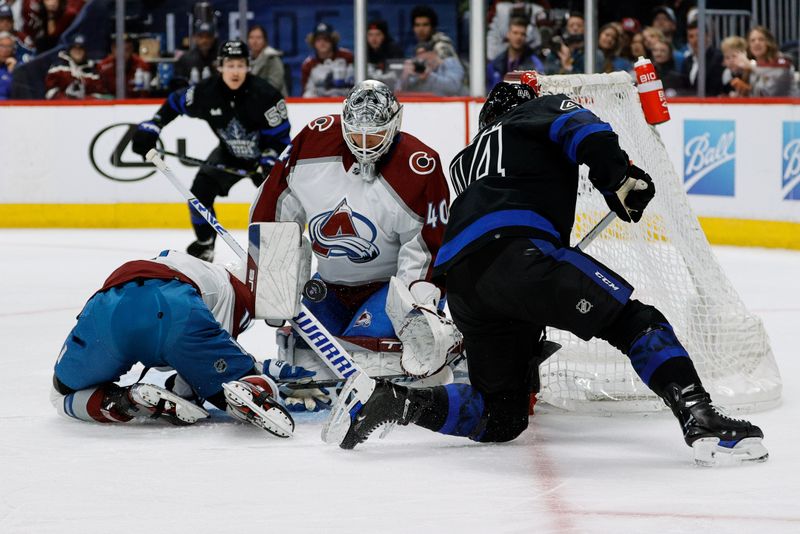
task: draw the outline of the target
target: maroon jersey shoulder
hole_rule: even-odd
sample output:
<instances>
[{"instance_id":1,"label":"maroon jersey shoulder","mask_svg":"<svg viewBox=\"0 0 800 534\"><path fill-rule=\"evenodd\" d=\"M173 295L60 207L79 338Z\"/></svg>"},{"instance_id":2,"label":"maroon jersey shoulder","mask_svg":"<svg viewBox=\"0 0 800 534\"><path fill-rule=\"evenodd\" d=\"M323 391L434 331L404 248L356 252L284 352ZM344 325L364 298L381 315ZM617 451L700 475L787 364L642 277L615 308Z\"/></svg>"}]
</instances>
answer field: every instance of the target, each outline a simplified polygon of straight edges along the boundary
<instances>
[{"instance_id":1,"label":"maroon jersey shoulder","mask_svg":"<svg viewBox=\"0 0 800 534\"><path fill-rule=\"evenodd\" d=\"M389 160L381 166L380 171L382 175L403 200L417 213L421 213L428 201L431 191L439 191L443 193L448 191L447 184L442 169L441 161L437 152L414 136L405 132L401 132L399 140L392 149Z\"/></svg>"}]
</instances>

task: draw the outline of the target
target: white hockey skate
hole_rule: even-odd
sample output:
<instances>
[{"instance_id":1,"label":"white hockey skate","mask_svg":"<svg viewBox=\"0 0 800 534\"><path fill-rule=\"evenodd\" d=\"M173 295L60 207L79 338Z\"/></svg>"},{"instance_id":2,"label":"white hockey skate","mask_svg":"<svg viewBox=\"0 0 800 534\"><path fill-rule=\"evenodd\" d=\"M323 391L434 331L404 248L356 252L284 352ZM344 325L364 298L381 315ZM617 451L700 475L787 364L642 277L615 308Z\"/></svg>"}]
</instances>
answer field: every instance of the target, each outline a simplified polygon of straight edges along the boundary
<instances>
[{"instance_id":1,"label":"white hockey skate","mask_svg":"<svg viewBox=\"0 0 800 534\"><path fill-rule=\"evenodd\" d=\"M206 410L194 403L158 386L142 383L138 383L131 386L128 391L128 395L132 403L139 409L139 413L152 417L165 419L174 425L190 425L201 419L208 418L209 414Z\"/></svg>"},{"instance_id":2,"label":"white hockey skate","mask_svg":"<svg viewBox=\"0 0 800 534\"><path fill-rule=\"evenodd\" d=\"M237 381L227 382L222 385L228 407L227 412L237 419L250 423L278 437L287 438L293 435L295 424L290 414L277 400L277 387L272 380L263 375L245 377Z\"/></svg>"}]
</instances>

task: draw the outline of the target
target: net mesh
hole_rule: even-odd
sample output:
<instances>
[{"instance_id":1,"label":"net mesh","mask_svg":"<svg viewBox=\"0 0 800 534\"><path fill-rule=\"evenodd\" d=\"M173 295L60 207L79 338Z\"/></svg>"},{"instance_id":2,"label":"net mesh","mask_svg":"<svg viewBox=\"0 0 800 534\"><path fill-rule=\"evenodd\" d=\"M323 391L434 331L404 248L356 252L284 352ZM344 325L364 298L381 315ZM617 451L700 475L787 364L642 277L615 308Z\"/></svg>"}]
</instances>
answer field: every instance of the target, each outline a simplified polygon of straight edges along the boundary
<instances>
[{"instance_id":1,"label":"net mesh","mask_svg":"<svg viewBox=\"0 0 800 534\"><path fill-rule=\"evenodd\" d=\"M624 277L635 287L634 298L657 307L672 324L678 337L690 354L706 388L717 404L734 411L751 411L770 407L779 401L781 390L780 377L762 321L748 312L715 258L696 217L690 207L680 179L668 158L667 152L656 130L646 123L632 79L627 73L539 77L542 91L548 94L565 93L610 124L619 137L621 146L635 162L652 176L657 193L638 225L615 220L585 251ZM663 409L664 405L639 379L626 357L601 339L586 342L564 331L548 328L548 338L563 345L562 349L540 366L541 385L540 400L565 409L588 412L651 411ZM574 244L608 212L605 202L588 180L588 168L582 165L575 225L572 238Z\"/></svg>"}]
</instances>

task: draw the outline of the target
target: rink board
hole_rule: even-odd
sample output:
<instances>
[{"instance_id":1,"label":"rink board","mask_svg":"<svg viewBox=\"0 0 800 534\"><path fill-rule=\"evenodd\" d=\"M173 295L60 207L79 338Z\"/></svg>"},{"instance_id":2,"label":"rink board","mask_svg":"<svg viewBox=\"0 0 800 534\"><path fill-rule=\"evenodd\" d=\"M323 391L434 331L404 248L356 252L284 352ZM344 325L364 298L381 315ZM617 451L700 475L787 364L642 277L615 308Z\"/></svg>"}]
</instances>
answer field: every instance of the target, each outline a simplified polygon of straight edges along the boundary
<instances>
[{"instance_id":1,"label":"rink board","mask_svg":"<svg viewBox=\"0 0 800 534\"><path fill-rule=\"evenodd\" d=\"M129 149L129 125L151 117L159 105L158 101L92 104L88 105L25 104L0 106L0 123L11 125L15 135L0 146L0 158L4 163L3 178L0 182L0 227L180 228L188 226L188 211L171 185ZM672 121L658 127L671 160L688 193L691 205L712 243L800 248L800 106L796 100L720 101L671 103ZM403 129L438 150L444 168L475 132L480 101L457 98L435 100L423 98L404 100ZM216 139L205 122L180 117L163 130L163 148L202 159L216 146ZM244 228L255 188L249 180L242 180L231 190L230 195L217 201L220 218L229 228ZM293 136L313 118L338 112L342 105L337 99L288 100ZM197 168L182 164L176 158L166 158L179 178L189 186Z\"/></svg>"}]
</instances>

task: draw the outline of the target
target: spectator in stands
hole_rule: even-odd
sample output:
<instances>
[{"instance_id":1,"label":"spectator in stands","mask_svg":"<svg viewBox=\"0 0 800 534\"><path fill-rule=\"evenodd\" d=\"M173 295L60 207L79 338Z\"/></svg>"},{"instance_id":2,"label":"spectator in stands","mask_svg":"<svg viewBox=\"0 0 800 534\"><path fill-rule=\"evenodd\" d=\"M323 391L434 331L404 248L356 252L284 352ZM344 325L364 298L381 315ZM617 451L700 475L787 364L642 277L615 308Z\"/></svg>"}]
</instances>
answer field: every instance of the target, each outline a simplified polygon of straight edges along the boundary
<instances>
[{"instance_id":1,"label":"spectator in stands","mask_svg":"<svg viewBox=\"0 0 800 534\"><path fill-rule=\"evenodd\" d=\"M598 38L598 49L603 53L603 62L597 66L597 71L606 73L620 70L629 71L633 69L631 62L619 55L621 50L621 33L613 23L609 23L600 28Z\"/></svg>"},{"instance_id":2,"label":"spectator in stands","mask_svg":"<svg viewBox=\"0 0 800 534\"><path fill-rule=\"evenodd\" d=\"M503 80L504 75L508 72L519 70L536 70L544 73L544 65L535 52L527 43L527 28L529 21L521 17L511 18L506 36L508 47L488 64L486 79L488 92L498 83Z\"/></svg>"},{"instance_id":3,"label":"spectator in stands","mask_svg":"<svg viewBox=\"0 0 800 534\"><path fill-rule=\"evenodd\" d=\"M796 96L797 90L794 67L789 59L780 54L776 40L770 30L763 26L756 26L748 32L747 40L749 53L755 63L751 62L743 63L740 68L750 72L751 83L752 87L750 94L756 97Z\"/></svg>"},{"instance_id":4,"label":"spectator in stands","mask_svg":"<svg viewBox=\"0 0 800 534\"><path fill-rule=\"evenodd\" d=\"M643 43L641 35L641 25L637 19L629 17L621 19L621 24L623 40L620 56L630 61L635 61L641 54L635 55L632 49L634 39L638 37L639 43Z\"/></svg>"},{"instance_id":5,"label":"spectator in stands","mask_svg":"<svg viewBox=\"0 0 800 534\"><path fill-rule=\"evenodd\" d=\"M669 97L674 96L683 88L683 78L677 69L675 63L671 44L667 40L658 41L654 44L650 54L657 76L662 82L665 90L665 94Z\"/></svg>"},{"instance_id":6,"label":"spectator in stands","mask_svg":"<svg viewBox=\"0 0 800 534\"><path fill-rule=\"evenodd\" d=\"M644 41L645 48L650 52L655 45L660 42L667 42L673 51L673 58L677 70L680 71L684 60L685 52L677 51L671 41L669 41L659 29L651 26L643 28L642 34Z\"/></svg>"},{"instance_id":7,"label":"spectator in stands","mask_svg":"<svg viewBox=\"0 0 800 534\"><path fill-rule=\"evenodd\" d=\"M286 86L285 69L282 58L283 53L269 45L266 31L262 25L254 25L249 28L247 38L247 42L251 57L250 62L250 73L265 80L280 92L284 97L288 95L288 90Z\"/></svg>"},{"instance_id":8,"label":"spectator in stands","mask_svg":"<svg viewBox=\"0 0 800 534\"><path fill-rule=\"evenodd\" d=\"M585 25L583 15L578 12L571 12L567 18L565 27L566 31L563 35L554 36L549 46L551 52L545 55L545 73L552 74L584 73L584 67L585 46L584 39ZM602 53L598 50L595 61L595 65L601 65L603 58Z\"/></svg>"},{"instance_id":9,"label":"spectator in stands","mask_svg":"<svg viewBox=\"0 0 800 534\"><path fill-rule=\"evenodd\" d=\"M635 34L631 36L631 40L629 48L630 57L628 59L634 62L640 57L650 57L650 54L646 48L644 42L644 38L642 32Z\"/></svg>"},{"instance_id":10,"label":"spectator in stands","mask_svg":"<svg viewBox=\"0 0 800 534\"><path fill-rule=\"evenodd\" d=\"M12 13L13 27L13 31L9 32L15 35L18 32L23 32L23 19L22 15L23 5L23 0L4 0L3 4L9 7Z\"/></svg>"},{"instance_id":11,"label":"spectator in stands","mask_svg":"<svg viewBox=\"0 0 800 534\"><path fill-rule=\"evenodd\" d=\"M435 11L428 6L418 5L412 9L410 19L411 17L412 28L416 41L410 53L411 55L415 55L420 45L431 42L433 45L433 49L441 59L457 56L451 39L443 33L437 31L438 21L438 17Z\"/></svg>"},{"instance_id":12,"label":"spectator in stands","mask_svg":"<svg viewBox=\"0 0 800 534\"><path fill-rule=\"evenodd\" d=\"M464 69L458 57L452 56L441 58L437 52L433 40L418 45L415 58L405 62L399 86L401 91L418 92L433 94L439 96L455 96L464 94Z\"/></svg>"},{"instance_id":13,"label":"spectator in stands","mask_svg":"<svg viewBox=\"0 0 800 534\"><path fill-rule=\"evenodd\" d=\"M27 36L21 32L15 31L14 16L11 6L4 4L0 4L0 32L9 32L15 40L15 57L19 63L25 63L34 57L35 51L32 40Z\"/></svg>"},{"instance_id":14,"label":"spectator in stands","mask_svg":"<svg viewBox=\"0 0 800 534\"><path fill-rule=\"evenodd\" d=\"M340 36L330 25L323 22L317 25L314 31L307 36L306 41L313 48L313 53L306 58L301 66L301 82L304 97L337 96L346 96L354 83L353 55L351 51L338 46Z\"/></svg>"},{"instance_id":15,"label":"spectator in stands","mask_svg":"<svg viewBox=\"0 0 800 534\"><path fill-rule=\"evenodd\" d=\"M149 96L149 87L139 86L137 79L137 71L139 71L139 78L143 79L143 73L150 73L150 67L143 59L133 52L134 48L134 43L131 37L126 35L124 41L125 79L126 83L125 98L144 98ZM117 88L116 81L116 39L112 38L111 53L100 61L97 68L98 73L102 82L104 92L115 97Z\"/></svg>"},{"instance_id":16,"label":"spectator in stands","mask_svg":"<svg viewBox=\"0 0 800 534\"><path fill-rule=\"evenodd\" d=\"M366 40L367 44L368 78L379 80L387 84L391 89L395 88L399 73L392 71L389 67L388 61L394 59L402 59L404 56L402 50L394 41L389 33L386 21L379 19L370 22L367 26L367 31Z\"/></svg>"},{"instance_id":17,"label":"spectator in stands","mask_svg":"<svg viewBox=\"0 0 800 534\"><path fill-rule=\"evenodd\" d=\"M99 76L94 71L94 63L88 60L85 45L85 37L81 34L74 34L70 40L67 50L59 51L57 60L49 68L45 81L47 99L85 99L103 93L103 84Z\"/></svg>"},{"instance_id":18,"label":"spectator in stands","mask_svg":"<svg viewBox=\"0 0 800 534\"><path fill-rule=\"evenodd\" d=\"M15 39L11 33L7 32L0 32L0 100L5 100L10 97L12 80L13 80L13 72L17 62L14 56Z\"/></svg>"},{"instance_id":19,"label":"spectator in stands","mask_svg":"<svg viewBox=\"0 0 800 534\"><path fill-rule=\"evenodd\" d=\"M30 9L25 24L23 32L32 38L37 53L41 53L50 49L57 45L61 34L69 27L80 11L84 4L84 0L41 0L41 2L29 2Z\"/></svg>"},{"instance_id":20,"label":"spectator in stands","mask_svg":"<svg viewBox=\"0 0 800 534\"><path fill-rule=\"evenodd\" d=\"M192 45L189 51L181 55L175 63L174 74L170 86L173 91L196 83L211 76L216 73L217 49L216 31L213 24L208 22L201 22L196 25L194 34L192 36Z\"/></svg>"},{"instance_id":21,"label":"spectator in stands","mask_svg":"<svg viewBox=\"0 0 800 534\"><path fill-rule=\"evenodd\" d=\"M681 74L683 78L684 91L688 94L696 94L698 90L697 82L699 69L697 60L699 47L699 31L696 19L687 26L687 40L690 48L685 55L681 70ZM717 96L723 93L722 74L724 68L722 63L723 59L721 52L712 45L712 37L710 28L706 31L705 56L705 78L706 82L705 95L710 96Z\"/></svg>"},{"instance_id":22,"label":"spectator in stands","mask_svg":"<svg viewBox=\"0 0 800 534\"><path fill-rule=\"evenodd\" d=\"M652 15L651 26L661 31L666 41L674 48L680 43L676 43L677 18L672 8L665 6L658 6L652 10Z\"/></svg>"},{"instance_id":23,"label":"spectator in stands","mask_svg":"<svg viewBox=\"0 0 800 534\"><path fill-rule=\"evenodd\" d=\"M751 69L746 68L750 66L751 61L747 56L747 41L743 38L739 36L729 36L722 41L720 45L723 56L723 64L725 68L722 75L723 89L723 94L732 97L746 97L750 95L752 88L750 80Z\"/></svg>"},{"instance_id":24,"label":"spectator in stands","mask_svg":"<svg viewBox=\"0 0 800 534\"><path fill-rule=\"evenodd\" d=\"M526 43L531 50L547 44L542 42L542 35L535 23L539 18L546 18L547 14L544 8L539 4L529 1L507 1L497 2L494 6L494 13L490 13L490 20L487 28L486 45L486 58L495 58L505 50L507 46L506 38L511 19L522 17L527 21L526 30Z\"/></svg>"}]
</instances>

